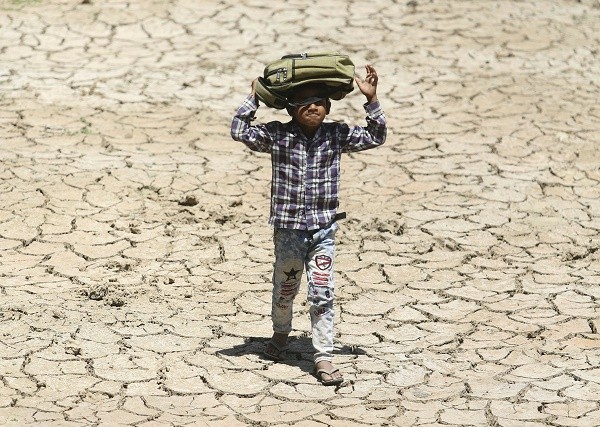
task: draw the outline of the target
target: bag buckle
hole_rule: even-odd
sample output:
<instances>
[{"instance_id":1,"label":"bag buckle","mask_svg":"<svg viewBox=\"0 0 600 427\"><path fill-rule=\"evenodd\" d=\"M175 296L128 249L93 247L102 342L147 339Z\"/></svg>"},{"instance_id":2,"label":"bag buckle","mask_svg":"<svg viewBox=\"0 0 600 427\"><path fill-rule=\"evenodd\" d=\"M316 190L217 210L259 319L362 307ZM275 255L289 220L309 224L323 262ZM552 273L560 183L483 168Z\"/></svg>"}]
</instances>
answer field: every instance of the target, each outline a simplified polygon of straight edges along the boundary
<instances>
[{"instance_id":1,"label":"bag buckle","mask_svg":"<svg viewBox=\"0 0 600 427\"><path fill-rule=\"evenodd\" d=\"M276 83L280 83L282 79L282 75L284 82L287 78L287 68L281 68L277 70L276 79Z\"/></svg>"}]
</instances>

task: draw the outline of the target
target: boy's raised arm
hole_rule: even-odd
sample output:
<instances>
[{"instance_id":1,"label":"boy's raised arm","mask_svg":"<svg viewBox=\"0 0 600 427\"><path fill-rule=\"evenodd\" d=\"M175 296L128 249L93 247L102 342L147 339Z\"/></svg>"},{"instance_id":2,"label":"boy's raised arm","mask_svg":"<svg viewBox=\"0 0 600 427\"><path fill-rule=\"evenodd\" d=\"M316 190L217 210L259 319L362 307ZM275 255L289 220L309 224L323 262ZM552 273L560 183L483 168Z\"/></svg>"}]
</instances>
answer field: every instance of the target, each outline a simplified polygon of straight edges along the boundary
<instances>
[{"instance_id":1,"label":"boy's raised arm","mask_svg":"<svg viewBox=\"0 0 600 427\"><path fill-rule=\"evenodd\" d=\"M250 125L259 106L256 97L256 92L255 88L257 79L254 79L251 85L251 92L243 102L234 116L231 125L231 135L234 140L242 142L249 148L254 151L265 152L270 152L272 141L268 132L264 125Z\"/></svg>"},{"instance_id":2,"label":"boy's raised arm","mask_svg":"<svg viewBox=\"0 0 600 427\"><path fill-rule=\"evenodd\" d=\"M354 152L366 150L378 147L385 143L387 131L386 120L383 110L377 98L377 93L378 76L375 68L371 65L365 65L366 77L363 79L355 75L355 81L359 89L367 100L364 106L367 116L367 126L350 126L342 152Z\"/></svg>"}]
</instances>

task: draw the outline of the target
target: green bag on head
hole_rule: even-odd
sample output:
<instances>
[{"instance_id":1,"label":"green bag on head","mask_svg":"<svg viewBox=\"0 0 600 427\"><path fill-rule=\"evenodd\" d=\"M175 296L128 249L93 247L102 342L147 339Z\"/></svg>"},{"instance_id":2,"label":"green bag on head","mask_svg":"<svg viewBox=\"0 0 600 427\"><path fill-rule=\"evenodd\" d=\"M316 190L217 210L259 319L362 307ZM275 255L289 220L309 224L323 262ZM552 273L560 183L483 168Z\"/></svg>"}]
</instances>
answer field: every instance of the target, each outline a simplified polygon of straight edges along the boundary
<instances>
[{"instance_id":1,"label":"green bag on head","mask_svg":"<svg viewBox=\"0 0 600 427\"><path fill-rule=\"evenodd\" d=\"M288 98L290 93L302 85L312 83L319 83L324 85L327 89L323 95L335 100L339 100L343 98L354 89L354 64L347 55L343 55L336 52L326 52L322 53L308 53L288 55L270 63L265 67L263 76L258 79L256 86L256 97L267 106L272 108L281 109L289 107Z\"/></svg>"}]
</instances>

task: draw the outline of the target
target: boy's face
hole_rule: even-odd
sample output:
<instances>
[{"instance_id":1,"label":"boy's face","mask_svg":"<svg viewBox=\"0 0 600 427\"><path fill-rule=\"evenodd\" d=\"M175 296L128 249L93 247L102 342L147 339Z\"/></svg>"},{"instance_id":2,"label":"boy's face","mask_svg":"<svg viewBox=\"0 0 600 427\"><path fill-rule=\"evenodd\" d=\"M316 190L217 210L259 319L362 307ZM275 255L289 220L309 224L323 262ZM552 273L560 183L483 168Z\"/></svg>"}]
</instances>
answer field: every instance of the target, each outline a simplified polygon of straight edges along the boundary
<instances>
[{"instance_id":1,"label":"boy's face","mask_svg":"<svg viewBox=\"0 0 600 427\"><path fill-rule=\"evenodd\" d=\"M311 86L301 87L291 100L295 103L302 103L307 102L306 105L299 105L294 107L292 116L306 135L311 137L315 133L325 118L328 112L327 103L327 98L319 98L319 89ZM317 98L312 100L309 98Z\"/></svg>"}]
</instances>

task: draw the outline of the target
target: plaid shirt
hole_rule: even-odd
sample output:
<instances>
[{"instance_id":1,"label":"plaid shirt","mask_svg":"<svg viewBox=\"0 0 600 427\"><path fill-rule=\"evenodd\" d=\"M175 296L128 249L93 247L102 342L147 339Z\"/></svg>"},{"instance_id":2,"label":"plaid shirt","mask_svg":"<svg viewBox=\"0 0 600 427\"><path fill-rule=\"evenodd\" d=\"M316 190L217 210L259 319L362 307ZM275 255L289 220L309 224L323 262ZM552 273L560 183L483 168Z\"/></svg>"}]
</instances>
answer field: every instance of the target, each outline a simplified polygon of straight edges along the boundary
<instances>
[{"instance_id":1,"label":"plaid shirt","mask_svg":"<svg viewBox=\"0 0 600 427\"><path fill-rule=\"evenodd\" d=\"M232 120L231 129L232 138L243 143L253 151L271 153L272 165L271 208L269 223L278 228L313 230L324 227L332 221L338 207L340 167L341 153L362 151L382 145L386 137L386 123L384 113L378 101L364 107L367 114L367 127L351 126L341 123L323 123L312 139L306 137L294 121L283 123L275 121L264 124L250 125L259 106L251 95L245 99Z\"/></svg>"}]
</instances>

